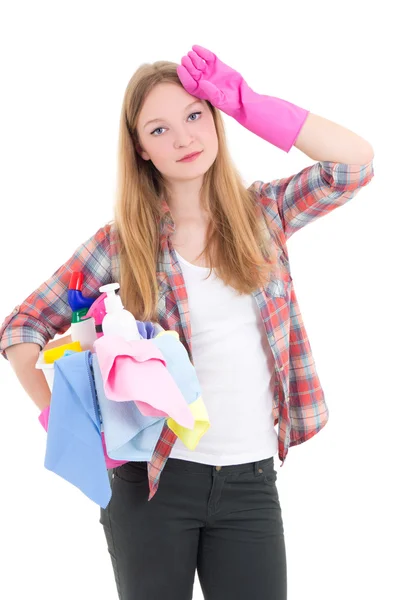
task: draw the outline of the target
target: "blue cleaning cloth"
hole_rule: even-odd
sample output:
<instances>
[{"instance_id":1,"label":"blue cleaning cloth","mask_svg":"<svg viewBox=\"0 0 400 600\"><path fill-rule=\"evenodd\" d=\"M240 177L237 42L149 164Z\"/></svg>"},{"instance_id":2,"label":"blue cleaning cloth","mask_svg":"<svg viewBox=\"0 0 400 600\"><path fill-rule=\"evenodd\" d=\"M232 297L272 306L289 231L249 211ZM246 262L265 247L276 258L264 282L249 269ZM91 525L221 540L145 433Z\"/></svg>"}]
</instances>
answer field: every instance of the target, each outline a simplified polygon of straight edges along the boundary
<instances>
[{"instance_id":1,"label":"blue cleaning cloth","mask_svg":"<svg viewBox=\"0 0 400 600\"><path fill-rule=\"evenodd\" d=\"M183 395L188 405L197 400L201 394L201 388L196 371L190 360L186 350L182 343L173 335L166 332L153 338L152 341L160 350L165 360L167 369L173 378Z\"/></svg>"},{"instance_id":2,"label":"blue cleaning cloth","mask_svg":"<svg viewBox=\"0 0 400 600\"><path fill-rule=\"evenodd\" d=\"M62 357L54 362L54 380L51 399L44 466L78 488L89 498L101 507L106 508L111 497L111 489L105 461L100 432L101 422L96 397L94 382L90 367L91 355L90 350Z\"/></svg>"},{"instance_id":3,"label":"blue cleaning cloth","mask_svg":"<svg viewBox=\"0 0 400 600\"><path fill-rule=\"evenodd\" d=\"M138 461L150 461L166 421L165 417L144 416L139 410L134 402L119 402L108 399L105 394L103 381L98 361L97 355L93 353L93 369L99 407L102 419L102 424L108 456L115 460Z\"/></svg>"}]
</instances>

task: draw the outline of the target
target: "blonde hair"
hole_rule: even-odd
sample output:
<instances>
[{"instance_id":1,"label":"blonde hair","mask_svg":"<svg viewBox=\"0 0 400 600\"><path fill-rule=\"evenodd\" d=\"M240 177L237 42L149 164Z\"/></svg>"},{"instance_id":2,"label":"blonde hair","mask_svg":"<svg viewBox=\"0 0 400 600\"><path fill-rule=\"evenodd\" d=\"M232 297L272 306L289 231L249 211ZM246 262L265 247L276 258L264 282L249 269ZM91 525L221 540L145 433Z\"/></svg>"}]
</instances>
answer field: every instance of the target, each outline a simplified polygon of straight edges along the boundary
<instances>
[{"instance_id":1,"label":"blonde hair","mask_svg":"<svg viewBox=\"0 0 400 600\"><path fill-rule=\"evenodd\" d=\"M114 209L115 225L118 238L120 269L120 293L124 306L140 320L158 321L157 308L159 290L156 274L160 240L161 199L165 198L168 203L169 193L162 175L149 160L143 160L137 149L139 140L136 129L139 114L149 92L159 83L173 83L182 87L176 69L178 65L168 61L159 61L152 64L142 64L129 81L124 96L120 120L118 152L116 201ZM242 294L247 294L265 284L273 269L277 254L275 245L267 227L261 231L254 190L246 189L228 151L223 121L220 112L211 103L207 102L214 119L219 146L216 160L204 176L201 192L201 203L211 216L203 254L208 264L222 280Z\"/></svg>"}]
</instances>

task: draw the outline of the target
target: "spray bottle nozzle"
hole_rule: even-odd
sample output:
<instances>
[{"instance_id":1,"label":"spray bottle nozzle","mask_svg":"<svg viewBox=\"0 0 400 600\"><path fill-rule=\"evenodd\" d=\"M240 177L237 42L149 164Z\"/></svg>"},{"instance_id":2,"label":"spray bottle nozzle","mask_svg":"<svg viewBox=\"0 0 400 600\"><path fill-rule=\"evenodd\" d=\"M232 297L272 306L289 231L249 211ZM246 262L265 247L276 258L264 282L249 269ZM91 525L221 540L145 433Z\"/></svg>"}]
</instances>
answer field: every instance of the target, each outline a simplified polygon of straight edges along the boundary
<instances>
[{"instance_id":1,"label":"spray bottle nozzle","mask_svg":"<svg viewBox=\"0 0 400 600\"><path fill-rule=\"evenodd\" d=\"M99 288L100 292L108 294L104 299L106 314L103 319L102 324L103 334L107 336L112 335L122 336L126 341L140 340L141 338L134 315L124 308L121 297L115 293L120 287L119 283L110 283Z\"/></svg>"},{"instance_id":2,"label":"spray bottle nozzle","mask_svg":"<svg viewBox=\"0 0 400 600\"><path fill-rule=\"evenodd\" d=\"M83 277L83 273L80 271L74 271L71 276L69 284L69 289L71 290L75 290L82 291Z\"/></svg>"},{"instance_id":3,"label":"spray bottle nozzle","mask_svg":"<svg viewBox=\"0 0 400 600\"><path fill-rule=\"evenodd\" d=\"M106 292L108 295L109 291L111 296L111 291L115 291L119 289L120 288L120 284L118 283L110 283L112 284L107 284L100 287L99 290L101 293Z\"/></svg>"},{"instance_id":4,"label":"spray bottle nozzle","mask_svg":"<svg viewBox=\"0 0 400 600\"><path fill-rule=\"evenodd\" d=\"M100 292L104 292L108 295L104 300L104 302L107 313L110 313L116 310L122 309L124 308L120 296L115 293L120 287L119 283L112 283L100 287L99 290Z\"/></svg>"},{"instance_id":5,"label":"spray bottle nozzle","mask_svg":"<svg viewBox=\"0 0 400 600\"><path fill-rule=\"evenodd\" d=\"M79 271L73 271L70 280L68 290L68 303L73 312L86 308L89 309L94 302L96 298L88 298L82 295L83 276L83 272Z\"/></svg>"}]
</instances>

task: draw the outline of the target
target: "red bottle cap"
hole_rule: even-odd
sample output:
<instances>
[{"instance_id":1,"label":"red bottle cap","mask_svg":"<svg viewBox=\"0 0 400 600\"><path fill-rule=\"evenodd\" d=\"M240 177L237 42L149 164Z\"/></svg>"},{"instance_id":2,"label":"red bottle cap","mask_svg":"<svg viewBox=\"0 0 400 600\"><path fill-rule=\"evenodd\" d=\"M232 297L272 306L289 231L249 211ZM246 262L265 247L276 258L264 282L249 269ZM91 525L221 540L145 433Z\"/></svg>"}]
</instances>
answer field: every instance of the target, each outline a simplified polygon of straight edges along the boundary
<instances>
[{"instance_id":1,"label":"red bottle cap","mask_svg":"<svg viewBox=\"0 0 400 600\"><path fill-rule=\"evenodd\" d=\"M80 271L73 271L73 272L70 279L69 288L71 290L75 290L80 291L82 290L83 278L83 273Z\"/></svg>"}]
</instances>

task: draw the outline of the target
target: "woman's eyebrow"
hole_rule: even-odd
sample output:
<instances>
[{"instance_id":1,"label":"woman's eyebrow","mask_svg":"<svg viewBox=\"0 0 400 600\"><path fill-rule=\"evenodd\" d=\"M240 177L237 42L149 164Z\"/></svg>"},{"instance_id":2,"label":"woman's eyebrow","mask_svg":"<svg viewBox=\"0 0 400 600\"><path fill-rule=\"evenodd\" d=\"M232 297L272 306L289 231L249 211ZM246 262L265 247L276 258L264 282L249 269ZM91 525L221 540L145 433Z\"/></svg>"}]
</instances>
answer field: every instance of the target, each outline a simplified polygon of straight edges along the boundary
<instances>
[{"instance_id":1,"label":"woman's eyebrow","mask_svg":"<svg viewBox=\"0 0 400 600\"><path fill-rule=\"evenodd\" d=\"M146 122L146 123L143 127L143 128L147 126L149 124L155 122L167 120L164 118L156 118ZM189 106L186 106L183 112L185 112L192 106L196 104L201 102L200 100L196 100L188 105Z\"/></svg>"}]
</instances>

